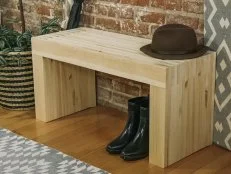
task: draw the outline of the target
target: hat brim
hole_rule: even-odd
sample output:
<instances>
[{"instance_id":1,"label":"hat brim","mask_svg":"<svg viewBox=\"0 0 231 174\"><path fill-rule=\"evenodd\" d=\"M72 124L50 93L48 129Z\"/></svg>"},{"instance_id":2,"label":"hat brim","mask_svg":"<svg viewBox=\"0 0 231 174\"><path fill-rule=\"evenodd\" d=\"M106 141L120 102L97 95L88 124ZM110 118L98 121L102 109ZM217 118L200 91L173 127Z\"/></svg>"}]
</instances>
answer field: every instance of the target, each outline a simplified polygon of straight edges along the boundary
<instances>
[{"instance_id":1,"label":"hat brim","mask_svg":"<svg viewBox=\"0 0 231 174\"><path fill-rule=\"evenodd\" d=\"M149 45L146 45L140 48L141 51L146 54L154 58L165 60L178 60L191 59L199 57L205 54L209 49L208 47L201 45L198 46L195 52L186 54L173 55L169 54L160 54L152 51L151 46L151 44L147 44Z\"/></svg>"}]
</instances>

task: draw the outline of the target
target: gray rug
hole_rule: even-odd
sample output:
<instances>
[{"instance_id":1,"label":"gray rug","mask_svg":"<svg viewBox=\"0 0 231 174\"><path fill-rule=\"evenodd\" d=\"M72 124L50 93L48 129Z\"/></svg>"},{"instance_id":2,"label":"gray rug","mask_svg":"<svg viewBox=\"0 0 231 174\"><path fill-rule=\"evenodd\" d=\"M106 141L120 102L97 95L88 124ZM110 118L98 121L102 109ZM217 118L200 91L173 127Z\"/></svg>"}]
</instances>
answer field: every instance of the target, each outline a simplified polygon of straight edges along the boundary
<instances>
[{"instance_id":1,"label":"gray rug","mask_svg":"<svg viewBox=\"0 0 231 174\"><path fill-rule=\"evenodd\" d=\"M20 173L27 174L106 174L109 173L105 171L69 156L62 153L58 151L21 136L19 136L6 129L0 129L0 173L3 174L22 174Z\"/></svg>"}]
</instances>

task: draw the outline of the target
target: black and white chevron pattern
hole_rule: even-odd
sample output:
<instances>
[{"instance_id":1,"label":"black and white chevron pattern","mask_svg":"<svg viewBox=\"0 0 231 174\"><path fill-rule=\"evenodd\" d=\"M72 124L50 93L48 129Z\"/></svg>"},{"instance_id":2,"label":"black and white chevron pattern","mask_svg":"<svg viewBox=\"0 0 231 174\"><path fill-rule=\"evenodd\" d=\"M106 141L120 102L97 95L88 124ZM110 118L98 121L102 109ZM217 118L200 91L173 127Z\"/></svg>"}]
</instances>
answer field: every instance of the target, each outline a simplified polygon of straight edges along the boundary
<instances>
[{"instance_id":1,"label":"black and white chevron pattern","mask_svg":"<svg viewBox=\"0 0 231 174\"><path fill-rule=\"evenodd\" d=\"M214 127L215 125L214 138L214 142L219 145L228 149L231 150L231 0L205 0L205 41L206 45L213 49L217 51L217 60L216 83L215 108Z\"/></svg>"},{"instance_id":2,"label":"black and white chevron pattern","mask_svg":"<svg viewBox=\"0 0 231 174\"><path fill-rule=\"evenodd\" d=\"M3 174L107 174L108 172L102 170L96 167L90 165L86 163L64 154L63 153L33 141L17 135L8 130L4 129L0 129L0 173Z\"/></svg>"}]
</instances>

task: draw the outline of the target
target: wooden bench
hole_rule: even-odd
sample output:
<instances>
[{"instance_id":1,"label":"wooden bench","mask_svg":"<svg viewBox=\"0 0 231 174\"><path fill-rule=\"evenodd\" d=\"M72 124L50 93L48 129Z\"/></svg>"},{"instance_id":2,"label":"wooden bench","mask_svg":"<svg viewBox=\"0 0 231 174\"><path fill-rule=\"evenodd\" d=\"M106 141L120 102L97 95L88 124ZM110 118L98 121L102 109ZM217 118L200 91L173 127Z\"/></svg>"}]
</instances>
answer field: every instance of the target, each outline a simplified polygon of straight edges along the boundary
<instances>
[{"instance_id":1,"label":"wooden bench","mask_svg":"<svg viewBox=\"0 0 231 174\"><path fill-rule=\"evenodd\" d=\"M36 118L45 122L51 121L59 118L87 108L96 106L95 71L103 72L125 78L148 84L150 85L150 143L149 162L160 167L166 167L195 152L202 148L212 144L214 97L215 73L215 52L210 52L203 56L196 59L176 61L159 60L150 57L139 51L140 47L151 42L150 40L146 39L108 32L87 28L81 28L72 30L65 31L33 38L32 42L35 89L36 109Z\"/></svg>"}]
</instances>

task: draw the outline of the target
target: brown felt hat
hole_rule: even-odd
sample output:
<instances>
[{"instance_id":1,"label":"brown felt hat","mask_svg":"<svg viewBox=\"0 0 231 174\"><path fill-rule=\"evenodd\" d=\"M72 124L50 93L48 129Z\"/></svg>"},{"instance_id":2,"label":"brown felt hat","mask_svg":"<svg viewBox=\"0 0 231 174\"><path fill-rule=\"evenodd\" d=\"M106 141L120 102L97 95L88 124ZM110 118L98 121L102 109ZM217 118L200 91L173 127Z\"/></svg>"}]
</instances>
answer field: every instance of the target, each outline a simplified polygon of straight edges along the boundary
<instances>
[{"instance_id":1,"label":"brown felt hat","mask_svg":"<svg viewBox=\"0 0 231 174\"><path fill-rule=\"evenodd\" d=\"M190 59L202 56L204 54L208 51L208 47L207 47L203 45L198 45L195 31L191 28L187 26L180 24L168 24L158 28L153 34L152 43L144 46L140 48L141 51L150 56L156 58L160 59L173 60L177 60Z\"/></svg>"}]
</instances>

